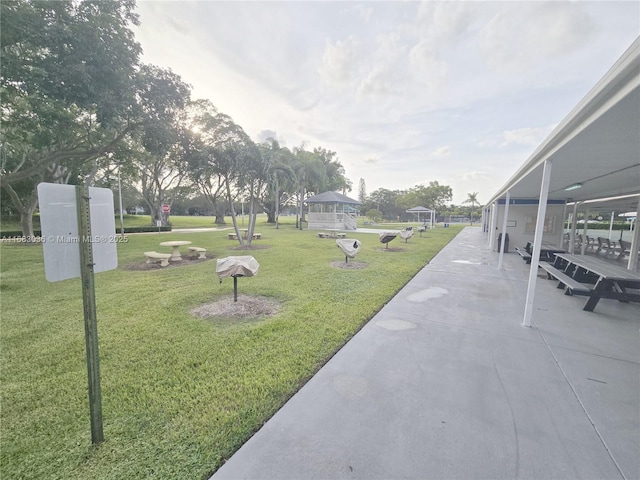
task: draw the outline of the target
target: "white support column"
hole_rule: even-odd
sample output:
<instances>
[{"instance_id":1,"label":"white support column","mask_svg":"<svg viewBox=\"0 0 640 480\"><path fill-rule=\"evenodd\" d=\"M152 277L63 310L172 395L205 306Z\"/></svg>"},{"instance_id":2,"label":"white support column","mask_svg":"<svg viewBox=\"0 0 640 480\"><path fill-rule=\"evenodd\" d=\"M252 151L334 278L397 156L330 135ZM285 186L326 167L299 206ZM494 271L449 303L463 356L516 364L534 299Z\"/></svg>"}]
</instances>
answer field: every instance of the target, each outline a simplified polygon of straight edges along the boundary
<instances>
[{"instance_id":1,"label":"white support column","mask_svg":"<svg viewBox=\"0 0 640 480\"><path fill-rule=\"evenodd\" d=\"M611 213L610 223L609 236L608 238L610 242L612 239L613 228L614 218L615 213L613 210Z\"/></svg>"},{"instance_id":2,"label":"white support column","mask_svg":"<svg viewBox=\"0 0 640 480\"><path fill-rule=\"evenodd\" d=\"M544 232L544 226L552 164L550 160L544 161L543 175L540 193L535 233L532 251L532 258L530 267L529 278L525 308L523 326L530 327L532 322L533 312L533 306L535 298L535 291L542 239Z\"/></svg>"},{"instance_id":3,"label":"white support column","mask_svg":"<svg viewBox=\"0 0 640 480\"><path fill-rule=\"evenodd\" d=\"M589 219L589 212L588 208L585 212L585 220L583 226L583 232L581 238L582 238L581 245L581 250L580 255L584 255L586 251L587 241L588 217Z\"/></svg>"},{"instance_id":4,"label":"white support column","mask_svg":"<svg viewBox=\"0 0 640 480\"><path fill-rule=\"evenodd\" d=\"M640 219L640 199L637 206L635 223L634 221L633 225L634 229L631 243L631 247L627 269L633 271L637 270L638 266L638 251L640 247L640 230L638 227L638 222Z\"/></svg>"},{"instance_id":5,"label":"white support column","mask_svg":"<svg viewBox=\"0 0 640 480\"><path fill-rule=\"evenodd\" d=\"M508 214L509 210L510 196L510 191L506 191L506 197L504 213L502 227L502 241L500 247L500 252L499 256L498 269L503 269L503 261L506 239L506 234Z\"/></svg>"},{"instance_id":6,"label":"white support column","mask_svg":"<svg viewBox=\"0 0 640 480\"><path fill-rule=\"evenodd\" d=\"M562 221L562 234L560 238L559 242L557 245L558 249L563 247L564 232L567 219L567 204L566 200L563 206Z\"/></svg>"},{"instance_id":7,"label":"white support column","mask_svg":"<svg viewBox=\"0 0 640 480\"><path fill-rule=\"evenodd\" d=\"M498 201L496 200L493 205L493 213L490 231L490 241L489 246L491 251L493 251L496 239L496 235L495 234L497 227L498 205Z\"/></svg>"},{"instance_id":8,"label":"white support column","mask_svg":"<svg viewBox=\"0 0 640 480\"><path fill-rule=\"evenodd\" d=\"M570 254L574 254L574 248L576 235L577 225L577 213L579 201L574 203L572 218L572 221L570 233L570 238L569 242L568 251Z\"/></svg>"}]
</instances>

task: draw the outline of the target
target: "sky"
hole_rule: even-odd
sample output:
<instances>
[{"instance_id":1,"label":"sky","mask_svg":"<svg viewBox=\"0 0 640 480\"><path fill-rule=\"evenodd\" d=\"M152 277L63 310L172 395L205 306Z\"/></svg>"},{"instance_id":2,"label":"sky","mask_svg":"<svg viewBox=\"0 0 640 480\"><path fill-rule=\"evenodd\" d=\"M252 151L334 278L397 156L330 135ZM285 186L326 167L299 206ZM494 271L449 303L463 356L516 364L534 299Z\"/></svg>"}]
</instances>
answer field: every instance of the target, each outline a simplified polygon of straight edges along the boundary
<instances>
[{"instance_id":1,"label":"sky","mask_svg":"<svg viewBox=\"0 0 640 480\"><path fill-rule=\"evenodd\" d=\"M176 1L139 0L137 9L141 24L133 29L143 49L142 62L170 69L192 86L192 98L209 99L218 110L232 117L257 143L273 137L286 147L322 147L335 152L354 188L349 196L358 198L360 179L364 179L367 195L380 188L405 190L434 181L452 187L454 204L462 204L473 191L482 204L503 185L611 67L640 34L640 1L583 1L470 1L420 2L412 1L322 2Z\"/></svg>"}]
</instances>

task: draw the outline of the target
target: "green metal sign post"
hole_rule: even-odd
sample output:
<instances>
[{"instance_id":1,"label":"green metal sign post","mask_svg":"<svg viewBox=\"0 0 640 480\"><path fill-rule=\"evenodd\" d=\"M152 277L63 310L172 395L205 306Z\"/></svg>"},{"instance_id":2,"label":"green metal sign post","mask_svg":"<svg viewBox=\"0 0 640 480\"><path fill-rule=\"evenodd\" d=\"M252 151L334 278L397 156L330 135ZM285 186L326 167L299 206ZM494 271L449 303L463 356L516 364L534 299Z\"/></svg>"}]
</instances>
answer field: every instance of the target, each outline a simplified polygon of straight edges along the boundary
<instances>
[{"instance_id":1,"label":"green metal sign post","mask_svg":"<svg viewBox=\"0 0 640 480\"><path fill-rule=\"evenodd\" d=\"M78 225L80 258L80 268L83 298L85 333L89 399L92 443L98 444L104 441L103 428L98 344L94 275L93 249L91 240L90 201L88 186L76 186L76 194Z\"/></svg>"}]
</instances>

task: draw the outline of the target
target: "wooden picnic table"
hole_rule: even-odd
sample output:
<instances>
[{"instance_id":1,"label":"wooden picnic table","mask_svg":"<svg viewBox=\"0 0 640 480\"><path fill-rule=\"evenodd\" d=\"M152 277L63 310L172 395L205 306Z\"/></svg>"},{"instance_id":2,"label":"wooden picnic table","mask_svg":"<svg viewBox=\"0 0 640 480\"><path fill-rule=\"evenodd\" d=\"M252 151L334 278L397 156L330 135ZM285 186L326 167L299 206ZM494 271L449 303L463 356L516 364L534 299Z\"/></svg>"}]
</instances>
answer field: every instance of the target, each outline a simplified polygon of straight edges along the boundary
<instances>
[{"instance_id":1,"label":"wooden picnic table","mask_svg":"<svg viewBox=\"0 0 640 480\"><path fill-rule=\"evenodd\" d=\"M582 283L593 284L594 286L583 291L574 291L578 295L584 295L589 297L582 310L593 311L601 298L616 299L622 302L640 302L640 292L636 291L640 288L640 274L593 256L556 253L553 267L578 282Z\"/></svg>"}]
</instances>

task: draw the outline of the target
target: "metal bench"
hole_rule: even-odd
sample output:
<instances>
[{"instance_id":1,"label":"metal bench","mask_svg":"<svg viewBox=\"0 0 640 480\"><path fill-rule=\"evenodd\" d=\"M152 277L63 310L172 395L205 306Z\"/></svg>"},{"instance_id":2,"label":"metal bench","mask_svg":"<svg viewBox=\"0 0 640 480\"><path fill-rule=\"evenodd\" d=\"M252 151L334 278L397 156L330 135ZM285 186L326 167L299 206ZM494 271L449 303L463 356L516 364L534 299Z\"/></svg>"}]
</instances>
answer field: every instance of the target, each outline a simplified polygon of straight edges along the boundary
<instances>
[{"instance_id":1,"label":"metal bench","mask_svg":"<svg viewBox=\"0 0 640 480\"><path fill-rule=\"evenodd\" d=\"M151 264L149 263L154 263L159 261L161 266L164 267L169 265L169 260L172 254L157 253L159 252L151 251L149 252L143 252L147 259L146 263Z\"/></svg>"},{"instance_id":2,"label":"metal bench","mask_svg":"<svg viewBox=\"0 0 640 480\"><path fill-rule=\"evenodd\" d=\"M568 287L564 295L571 295L575 293L580 294L588 295L592 292L593 288L578 281L567 275L562 271L547 263L541 262L538 266L547 272L547 278L551 279L555 278L559 282L557 288L561 288Z\"/></svg>"}]
</instances>

